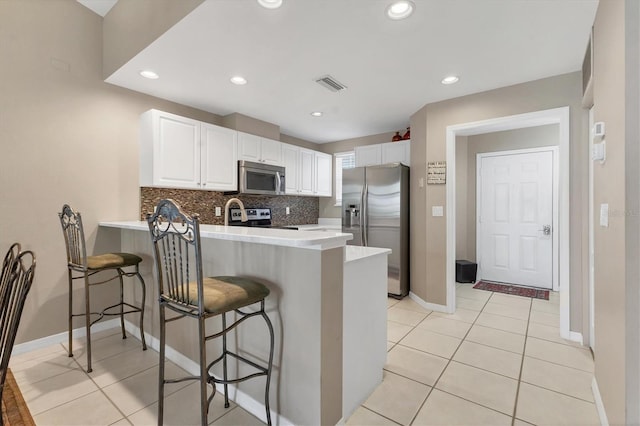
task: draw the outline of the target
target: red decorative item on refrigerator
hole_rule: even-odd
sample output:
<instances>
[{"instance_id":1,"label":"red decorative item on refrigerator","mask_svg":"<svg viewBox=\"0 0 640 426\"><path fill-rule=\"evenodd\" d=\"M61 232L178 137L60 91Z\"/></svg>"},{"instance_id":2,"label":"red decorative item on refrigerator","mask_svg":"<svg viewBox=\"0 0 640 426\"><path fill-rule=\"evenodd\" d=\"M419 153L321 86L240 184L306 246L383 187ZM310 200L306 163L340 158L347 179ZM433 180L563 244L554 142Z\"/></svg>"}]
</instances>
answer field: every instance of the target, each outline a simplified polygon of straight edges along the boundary
<instances>
[{"instance_id":1,"label":"red decorative item on refrigerator","mask_svg":"<svg viewBox=\"0 0 640 426\"><path fill-rule=\"evenodd\" d=\"M406 132L402 138L403 140L407 140L410 139L410 127L407 127L407 131Z\"/></svg>"},{"instance_id":2,"label":"red decorative item on refrigerator","mask_svg":"<svg viewBox=\"0 0 640 426\"><path fill-rule=\"evenodd\" d=\"M398 133L400 132L398 130L394 136L393 135L392 141L394 142L402 140L402 136Z\"/></svg>"}]
</instances>

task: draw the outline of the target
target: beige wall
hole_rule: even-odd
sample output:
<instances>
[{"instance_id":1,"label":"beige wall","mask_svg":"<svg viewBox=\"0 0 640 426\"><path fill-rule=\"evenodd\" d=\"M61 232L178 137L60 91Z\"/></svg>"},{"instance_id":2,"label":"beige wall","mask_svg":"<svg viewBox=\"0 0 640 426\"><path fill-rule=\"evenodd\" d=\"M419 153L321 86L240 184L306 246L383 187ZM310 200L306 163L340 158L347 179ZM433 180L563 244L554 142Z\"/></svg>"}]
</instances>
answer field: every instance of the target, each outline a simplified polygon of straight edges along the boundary
<instances>
[{"instance_id":1,"label":"beige wall","mask_svg":"<svg viewBox=\"0 0 640 426\"><path fill-rule=\"evenodd\" d=\"M468 188L467 183L469 178L468 175L468 137L464 136L457 136L455 150L456 158L456 182L458 183L456 187L456 207L457 211L456 218L456 259L475 261L475 250L473 250L473 258L471 258L471 254L468 249L468 217L475 216L468 211Z\"/></svg>"},{"instance_id":2,"label":"beige wall","mask_svg":"<svg viewBox=\"0 0 640 426\"><path fill-rule=\"evenodd\" d=\"M251 134L274 140L280 140L280 129L278 125L273 124L237 113L233 113L223 117L222 125L229 128Z\"/></svg>"},{"instance_id":3,"label":"beige wall","mask_svg":"<svg viewBox=\"0 0 640 426\"><path fill-rule=\"evenodd\" d=\"M30 1L2 0L0 6L0 57L12 65L0 67L0 141L3 153L0 157L0 188L6 219L0 222L0 250L5 251L11 242L20 241L25 249L33 249L37 257L35 282L27 301L19 332L18 343L66 331L67 300L66 255L57 214L65 202L82 211L89 249L103 250L119 248L119 241L101 237L97 224L101 220L123 220L139 216L138 161L138 116L152 107L212 123L219 123L221 117L106 84L102 80L102 18L75 1L65 0ZM116 295L115 286L99 290L93 300L96 304ZM75 292L77 302L81 302L82 294L79 290Z\"/></svg>"},{"instance_id":4,"label":"beige wall","mask_svg":"<svg viewBox=\"0 0 640 426\"><path fill-rule=\"evenodd\" d=\"M594 163L594 210L597 218L601 203L609 203L609 227L595 226L595 372L598 385L610 424L638 424L638 368L640 361L638 354L638 211L638 127L638 51L640 44L638 40L638 6L636 0L628 1L602 1L599 5L594 26L594 120L605 122L606 128L607 158L604 164ZM635 73L624 75L627 65L634 65ZM625 19L625 7L636 11ZM625 40L625 36L634 34L635 40ZM629 116L628 105L636 114ZM627 64L626 57L632 62ZM627 276L626 271L633 275Z\"/></svg>"},{"instance_id":5,"label":"beige wall","mask_svg":"<svg viewBox=\"0 0 640 426\"><path fill-rule=\"evenodd\" d=\"M104 40L103 61L103 78L108 77L137 54L192 11L204 1L202 0L119 0L104 18L103 36ZM51 0L55 2L60 0Z\"/></svg>"},{"instance_id":6,"label":"beige wall","mask_svg":"<svg viewBox=\"0 0 640 426\"><path fill-rule=\"evenodd\" d=\"M412 246L411 262L412 291L426 302L446 305L446 221L444 217L430 217L431 207L435 205L446 205L446 185L427 185L422 189L416 184L420 178L426 178L426 161L445 161L446 126L566 106L570 107L571 154L570 189L570 205L571 227L570 231L571 281L571 330L582 332L584 303L583 282L586 265L583 255L583 244L587 244L587 240L582 238L582 228L587 218L586 207L587 144L584 132L586 113L581 106L581 73L571 73L427 105L411 117L412 137L412 156L411 160L412 174Z\"/></svg>"},{"instance_id":7,"label":"beige wall","mask_svg":"<svg viewBox=\"0 0 640 426\"><path fill-rule=\"evenodd\" d=\"M73 0L1 0L0 6L0 55L12 65L0 68L0 139L2 145L0 190L4 205L19 213L19 219L0 222L0 250L6 250L13 241L20 241L25 249L35 250L37 258L36 279L24 311L17 343L66 331L67 284L64 243L57 214L65 202L82 211L89 251L116 250L120 244L100 231L97 224L102 220L125 220L140 215L140 190L138 186L138 157L139 115L149 109L154 108L224 126L224 118L219 116L107 84L102 81L102 18ZM278 131L263 135L280 140L279 127L241 115L240 121L245 131L261 132L270 125ZM116 297L115 288L106 287L98 289L91 301L97 306ZM281 135L287 142L309 147L306 141ZM82 302L83 294L77 289L73 295L77 302Z\"/></svg>"},{"instance_id":8,"label":"beige wall","mask_svg":"<svg viewBox=\"0 0 640 426\"><path fill-rule=\"evenodd\" d=\"M476 166L477 154L483 153L552 146L557 146L559 142L559 124L550 125L490 133L456 138L456 154L460 154L456 159L456 240L456 258L476 262Z\"/></svg>"}]
</instances>

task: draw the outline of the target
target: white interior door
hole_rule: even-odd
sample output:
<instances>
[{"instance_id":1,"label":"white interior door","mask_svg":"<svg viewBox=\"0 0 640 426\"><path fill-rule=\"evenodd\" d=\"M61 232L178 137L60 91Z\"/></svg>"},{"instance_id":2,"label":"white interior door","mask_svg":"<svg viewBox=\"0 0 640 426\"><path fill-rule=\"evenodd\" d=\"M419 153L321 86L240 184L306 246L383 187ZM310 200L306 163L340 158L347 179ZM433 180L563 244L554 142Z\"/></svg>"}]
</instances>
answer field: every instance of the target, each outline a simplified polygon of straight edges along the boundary
<instances>
[{"instance_id":1,"label":"white interior door","mask_svg":"<svg viewBox=\"0 0 640 426\"><path fill-rule=\"evenodd\" d=\"M477 187L478 193L478 253L480 277L486 280L551 289L553 284L553 193L554 189L553 174L553 150L546 151L503 154L495 153L479 155Z\"/></svg>"}]
</instances>

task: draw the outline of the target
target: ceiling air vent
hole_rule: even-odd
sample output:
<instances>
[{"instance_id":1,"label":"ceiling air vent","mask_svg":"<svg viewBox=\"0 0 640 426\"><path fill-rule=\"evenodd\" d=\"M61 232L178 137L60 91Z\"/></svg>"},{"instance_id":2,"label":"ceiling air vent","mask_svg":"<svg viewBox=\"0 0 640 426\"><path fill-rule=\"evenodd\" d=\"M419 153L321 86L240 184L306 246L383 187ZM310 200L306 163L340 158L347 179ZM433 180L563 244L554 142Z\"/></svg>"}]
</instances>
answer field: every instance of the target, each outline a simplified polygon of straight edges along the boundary
<instances>
[{"instance_id":1,"label":"ceiling air vent","mask_svg":"<svg viewBox=\"0 0 640 426\"><path fill-rule=\"evenodd\" d=\"M333 92L338 92L343 90L348 87L339 82L333 77L329 75L324 76L314 80L319 84L324 87Z\"/></svg>"}]
</instances>

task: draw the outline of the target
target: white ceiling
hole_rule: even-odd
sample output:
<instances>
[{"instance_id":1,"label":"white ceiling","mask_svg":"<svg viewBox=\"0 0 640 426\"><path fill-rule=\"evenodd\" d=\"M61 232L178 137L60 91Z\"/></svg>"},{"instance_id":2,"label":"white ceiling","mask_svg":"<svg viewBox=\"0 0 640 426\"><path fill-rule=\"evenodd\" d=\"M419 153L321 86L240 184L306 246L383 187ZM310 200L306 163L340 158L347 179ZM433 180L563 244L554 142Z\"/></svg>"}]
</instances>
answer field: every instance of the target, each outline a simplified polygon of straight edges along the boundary
<instances>
[{"instance_id":1,"label":"white ceiling","mask_svg":"<svg viewBox=\"0 0 640 426\"><path fill-rule=\"evenodd\" d=\"M108 78L106 82L222 115L236 112L279 125L282 133L319 143L405 129L413 113L428 103L578 70L581 66L598 2L594 0L415 0L416 11L408 20L392 21L384 15L390 0L286 0L280 9L266 10L253 0L207 0L195 10ZM349 89L334 94L316 83L315 79L329 73ZM459 84L443 86L440 80L448 74L460 75ZM138 72L150 68L161 76L156 80L143 79ZM250 82L238 87L228 82L232 75L242 75ZM324 111L322 118L310 117L310 111Z\"/></svg>"},{"instance_id":2,"label":"white ceiling","mask_svg":"<svg viewBox=\"0 0 640 426\"><path fill-rule=\"evenodd\" d=\"M77 1L93 11L97 14L104 17L116 3L119 0L77 0Z\"/></svg>"}]
</instances>

